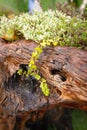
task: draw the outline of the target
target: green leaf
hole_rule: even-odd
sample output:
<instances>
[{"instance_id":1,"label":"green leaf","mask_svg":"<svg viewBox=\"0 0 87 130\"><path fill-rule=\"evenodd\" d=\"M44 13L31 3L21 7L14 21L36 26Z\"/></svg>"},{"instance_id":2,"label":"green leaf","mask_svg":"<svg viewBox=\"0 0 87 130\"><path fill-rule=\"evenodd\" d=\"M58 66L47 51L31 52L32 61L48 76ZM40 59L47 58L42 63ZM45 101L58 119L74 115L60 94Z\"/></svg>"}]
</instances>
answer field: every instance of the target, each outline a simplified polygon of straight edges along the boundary
<instances>
[{"instance_id":1,"label":"green leaf","mask_svg":"<svg viewBox=\"0 0 87 130\"><path fill-rule=\"evenodd\" d=\"M42 53L42 48L39 46L34 49L38 52L36 53L40 53L38 54Z\"/></svg>"},{"instance_id":2,"label":"green leaf","mask_svg":"<svg viewBox=\"0 0 87 130\"><path fill-rule=\"evenodd\" d=\"M41 82L45 83L47 81L43 78L41 78Z\"/></svg>"},{"instance_id":3,"label":"green leaf","mask_svg":"<svg viewBox=\"0 0 87 130\"><path fill-rule=\"evenodd\" d=\"M34 71L35 69L36 71L37 67L36 65L32 65L31 67Z\"/></svg>"},{"instance_id":4,"label":"green leaf","mask_svg":"<svg viewBox=\"0 0 87 130\"><path fill-rule=\"evenodd\" d=\"M58 45L58 42L53 42L53 45L56 46Z\"/></svg>"},{"instance_id":5,"label":"green leaf","mask_svg":"<svg viewBox=\"0 0 87 130\"><path fill-rule=\"evenodd\" d=\"M17 73L20 75L24 74L23 73L22 69L19 69Z\"/></svg>"},{"instance_id":6,"label":"green leaf","mask_svg":"<svg viewBox=\"0 0 87 130\"><path fill-rule=\"evenodd\" d=\"M42 91L45 96L49 96L50 92L48 86L46 82L41 82L40 87Z\"/></svg>"},{"instance_id":7,"label":"green leaf","mask_svg":"<svg viewBox=\"0 0 87 130\"><path fill-rule=\"evenodd\" d=\"M36 51L32 53L32 58L37 59L38 59L39 55L40 54Z\"/></svg>"},{"instance_id":8,"label":"green leaf","mask_svg":"<svg viewBox=\"0 0 87 130\"><path fill-rule=\"evenodd\" d=\"M41 76L38 74L36 74L34 75L37 80L40 80Z\"/></svg>"},{"instance_id":9,"label":"green leaf","mask_svg":"<svg viewBox=\"0 0 87 130\"><path fill-rule=\"evenodd\" d=\"M47 46L46 42L43 42L39 44L42 46L40 47L45 48Z\"/></svg>"},{"instance_id":10,"label":"green leaf","mask_svg":"<svg viewBox=\"0 0 87 130\"><path fill-rule=\"evenodd\" d=\"M23 75L27 75L27 72L25 71L24 70Z\"/></svg>"},{"instance_id":11,"label":"green leaf","mask_svg":"<svg viewBox=\"0 0 87 130\"><path fill-rule=\"evenodd\" d=\"M29 75L33 72L33 68L29 67L31 68L28 68L27 76L28 75Z\"/></svg>"},{"instance_id":12,"label":"green leaf","mask_svg":"<svg viewBox=\"0 0 87 130\"><path fill-rule=\"evenodd\" d=\"M31 58L29 64L30 64L29 68L30 67L35 64L34 60L32 59Z\"/></svg>"}]
</instances>

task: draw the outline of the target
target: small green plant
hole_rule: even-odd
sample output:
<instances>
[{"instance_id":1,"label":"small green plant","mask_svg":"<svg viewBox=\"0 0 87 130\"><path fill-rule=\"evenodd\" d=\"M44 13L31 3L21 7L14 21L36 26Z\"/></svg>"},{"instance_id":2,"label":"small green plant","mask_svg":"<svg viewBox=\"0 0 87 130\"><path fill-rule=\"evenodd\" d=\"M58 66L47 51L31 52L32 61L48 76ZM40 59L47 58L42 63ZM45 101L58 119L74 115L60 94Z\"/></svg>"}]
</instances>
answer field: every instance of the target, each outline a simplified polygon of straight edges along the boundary
<instances>
[{"instance_id":1,"label":"small green plant","mask_svg":"<svg viewBox=\"0 0 87 130\"><path fill-rule=\"evenodd\" d=\"M48 46L58 46L56 45L65 46L72 46L80 48L83 47L84 43L85 43L87 47L87 21L82 19L78 17L79 18L74 17L72 18L69 16L65 16L67 15L63 13L58 11L54 11L48 10L50 11L42 12L35 12L33 16L28 14L29 13L25 13L18 16L15 16L11 18L9 18L5 16L1 16L0 19L0 37L8 41L12 41L17 39L21 37L21 36L25 38L27 40L32 40L38 43L38 44L33 53L32 54L29 64L29 68L28 73L23 73L27 75L29 75L30 74L36 77L40 82L41 83L40 86L45 96L48 96L50 93L50 91L47 85L46 80L39 75L39 72L35 63L41 53L42 53L43 49L44 48ZM18 74L23 74L22 70L19 70Z\"/></svg>"},{"instance_id":2,"label":"small green plant","mask_svg":"<svg viewBox=\"0 0 87 130\"><path fill-rule=\"evenodd\" d=\"M40 85L40 87L42 91L45 96L49 96L50 92L50 91L47 84L45 79L38 74L38 70L36 65L35 64L36 60L38 59L40 54L42 53L43 49L47 44L43 44L46 42L41 43L39 46L37 46L32 54L30 61L28 66L29 68L27 73L22 71L22 69L19 69L18 73L19 75L23 75L23 74L27 76L30 75L34 76L38 81L39 79Z\"/></svg>"}]
</instances>

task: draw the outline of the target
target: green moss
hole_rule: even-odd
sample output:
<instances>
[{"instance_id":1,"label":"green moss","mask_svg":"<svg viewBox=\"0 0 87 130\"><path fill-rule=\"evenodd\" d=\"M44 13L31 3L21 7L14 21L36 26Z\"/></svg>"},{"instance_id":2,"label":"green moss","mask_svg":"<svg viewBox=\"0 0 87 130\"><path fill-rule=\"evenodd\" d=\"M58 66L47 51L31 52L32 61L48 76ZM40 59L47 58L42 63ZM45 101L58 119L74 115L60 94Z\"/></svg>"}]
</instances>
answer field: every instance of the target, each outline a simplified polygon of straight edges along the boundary
<instances>
[{"instance_id":1,"label":"green moss","mask_svg":"<svg viewBox=\"0 0 87 130\"><path fill-rule=\"evenodd\" d=\"M45 12L38 12L33 15L33 16L28 14L28 13L23 14L18 16L13 17L15 18L10 18L10 19L4 16L0 17L0 37L4 38L8 40L9 40L10 34L10 32L15 32L15 35L19 36L21 35L26 39L28 40L29 39L33 40L39 43L44 40L52 40L52 42L57 42L59 46L60 45L75 46L79 46L83 44L81 43L87 43L87 22L86 20L82 20L79 18L74 18L76 17L71 18L70 16L66 16L66 15L60 12L56 11L49 11ZM10 37L10 41L13 40L15 40L13 36L11 39Z\"/></svg>"}]
</instances>

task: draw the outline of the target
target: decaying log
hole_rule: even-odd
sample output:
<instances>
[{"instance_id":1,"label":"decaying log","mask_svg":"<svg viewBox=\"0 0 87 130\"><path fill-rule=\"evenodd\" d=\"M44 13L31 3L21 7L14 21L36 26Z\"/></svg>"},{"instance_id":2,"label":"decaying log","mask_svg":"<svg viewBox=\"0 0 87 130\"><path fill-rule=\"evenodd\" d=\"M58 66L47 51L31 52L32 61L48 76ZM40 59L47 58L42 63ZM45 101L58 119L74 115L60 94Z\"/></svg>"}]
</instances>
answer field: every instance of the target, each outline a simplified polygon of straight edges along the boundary
<instances>
[{"instance_id":1,"label":"decaying log","mask_svg":"<svg viewBox=\"0 0 87 130\"><path fill-rule=\"evenodd\" d=\"M15 121L16 121L15 116L11 115L5 111L4 110L0 105L0 130L13 130L14 129Z\"/></svg>"},{"instance_id":2,"label":"decaying log","mask_svg":"<svg viewBox=\"0 0 87 130\"><path fill-rule=\"evenodd\" d=\"M40 57L37 63L37 65L44 77L47 81L52 91L52 89L56 91L57 95L59 94L60 96L55 98L55 102L56 100L56 103L60 103L61 105L69 107L73 107L87 110L87 74L87 51L80 50L72 47L55 47L53 48L46 48L43 53ZM49 98L49 103L51 103L51 101ZM50 97L53 99L54 99L54 98Z\"/></svg>"},{"instance_id":3,"label":"decaying log","mask_svg":"<svg viewBox=\"0 0 87 130\"><path fill-rule=\"evenodd\" d=\"M12 43L7 43L1 39L0 44L0 96L0 105L5 111L11 115L15 115L19 121L19 125L15 127L18 127L16 128L22 130L26 120L30 119L33 121L42 118L42 117L47 109L51 108L57 105L87 110L87 57L87 52L73 47L49 47L45 48L43 52L40 56L36 63L38 68L43 76L47 81L48 85L50 89L50 95L49 97L45 97L38 86L40 85L35 80L36 84L33 84L34 87L32 91L32 85L31 81L26 78L24 79L16 74L17 70L18 70L20 65L24 64L28 64L29 61L32 53L34 49L38 44L32 41L19 40ZM24 83L27 81L27 84ZM14 76L16 75L17 77Z\"/></svg>"}]
</instances>

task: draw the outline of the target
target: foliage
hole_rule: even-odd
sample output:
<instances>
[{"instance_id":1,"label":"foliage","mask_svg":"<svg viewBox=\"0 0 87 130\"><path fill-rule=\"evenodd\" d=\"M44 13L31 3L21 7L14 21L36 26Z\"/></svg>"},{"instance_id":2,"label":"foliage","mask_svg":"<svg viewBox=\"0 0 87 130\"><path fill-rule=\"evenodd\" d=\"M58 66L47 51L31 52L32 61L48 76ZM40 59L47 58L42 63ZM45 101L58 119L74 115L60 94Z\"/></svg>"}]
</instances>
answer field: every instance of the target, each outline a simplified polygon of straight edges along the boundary
<instances>
[{"instance_id":1,"label":"foliage","mask_svg":"<svg viewBox=\"0 0 87 130\"><path fill-rule=\"evenodd\" d=\"M46 2L43 1L45 0L40 0L42 8L44 9L42 10L46 10L51 8L52 9L56 9L56 4L58 3L62 3L63 4L65 2L71 3L71 0L46 0ZM78 7L81 5L83 0L73 0L72 4L74 4Z\"/></svg>"},{"instance_id":2,"label":"foliage","mask_svg":"<svg viewBox=\"0 0 87 130\"><path fill-rule=\"evenodd\" d=\"M3 38L8 41L12 41L17 39L21 37L20 36L24 37L27 40L33 40L38 43L38 45L35 49L35 50L32 54L31 60L30 60L28 73L25 75L29 74L33 75L41 82L40 86L45 96L48 96L49 94L50 93L46 83L46 80L41 77L40 76L38 73L37 67L35 64L35 63L39 56L42 52L44 47L49 46L55 46L59 45L64 46L71 46L82 47L84 42L87 46L87 22L86 20L82 20L79 18L74 18L76 17L71 18L70 16L66 16L66 15L62 13L57 11L52 11L50 10L46 12L36 12L33 16L28 14L29 13L22 14L18 16L14 16L11 18L10 19L4 16L0 17L0 37ZM20 70L19 70L19 74L25 74Z\"/></svg>"},{"instance_id":3,"label":"foliage","mask_svg":"<svg viewBox=\"0 0 87 130\"><path fill-rule=\"evenodd\" d=\"M27 12L28 10L28 0L0 0L0 11L1 13L0 14L7 13L16 13L16 14L20 12Z\"/></svg>"},{"instance_id":4,"label":"foliage","mask_svg":"<svg viewBox=\"0 0 87 130\"><path fill-rule=\"evenodd\" d=\"M28 10L28 0L0 0L0 14L4 14L2 13L6 14L11 13L16 13L17 14L21 12L27 12ZM55 9L56 5L56 2L61 2L61 0L45 0L47 1L45 3L44 0L40 0L41 5L44 11L45 10L46 10L50 8L53 9ZM68 1L66 0L62 0L63 1Z\"/></svg>"},{"instance_id":5,"label":"foliage","mask_svg":"<svg viewBox=\"0 0 87 130\"><path fill-rule=\"evenodd\" d=\"M73 0L73 4L74 2L76 6L79 7L82 3L83 0Z\"/></svg>"},{"instance_id":6,"label":"foliage","mask_svg":"<svg viewBox=\"0 0 87 130\"><path fill-rule=\"evenodd\" d=\"M56 0L46 0L46 2L43 1L45 0L40 0L41 5L43 9L44 10L51 9L55 9L56 5L55 7L56 3Z\"/></svg>"},{"instance_id":7,"label":"foliage","mask_svg":"<svg viewBox=\"0 0 87 130\"><path fill-rule=\"evenodd\" d=\"M21 12L27 12L28 10L28 0L0 0L0 15L4 13L6 14L11 13L16 13L17 14ZM52 9L56 9L57 2L58 3L62 3L71 1L69 0L46 0L46 3L44 0L40 0L41 5L44 11L45 10ZM83 0L73 0L73 3L78 7L81 5Z\"/></svg>"},{"instance_id":8,"label":"foliage","mask_svg":"<svg viewBox=\"0 0 87 130\"><path fill-rule=\"evenodd\" d=\"M80 46L80 41L85 42L86 44L87 39L86 34L87 36L87 22L86 20L82 20L79 18L74 18L76 17L71 18L70 16L67 16L61 12L56 11L52 11L50 10L46 12L36 12L33 16L28 14L29 13L25 13L18 16L14 16L11 18L10 19L4 16L0 17L0 37L1 37L7 40L15 40L14 37L13 37L9 39L11 33L18 37L21 35L23 35L24 38L28 40L29 39L36 41L38 43L45 42L46 40L46 44L53 43L50 45L55 44L61 45L76 46ZM6 39L5 37L6 35ZM8 36L8 39L7 38Z\"/></svg>"},{"instance_id":9,"label":"foliage","mask_svg":"<svg viewBox=\"0 0 87 130\"><path fill-rule=\"evenodd\" d=\"M73 129L76 130L87 130L87 113L84 111L78 110L74 110L72 113L72 121Z\"/></svg>"}]
</instances>

